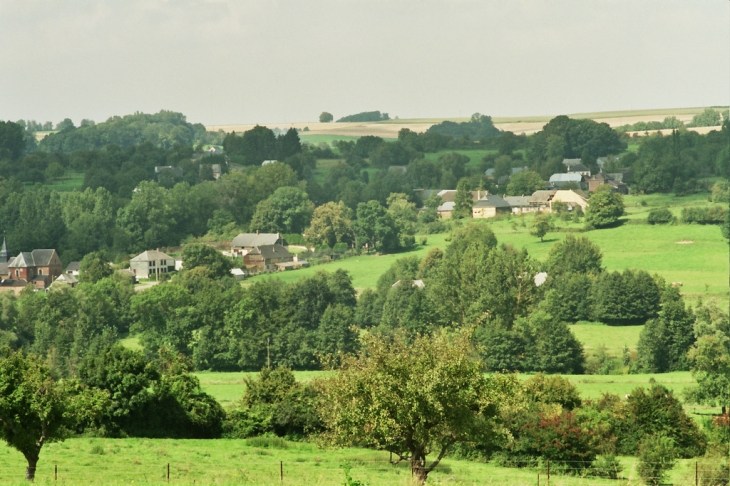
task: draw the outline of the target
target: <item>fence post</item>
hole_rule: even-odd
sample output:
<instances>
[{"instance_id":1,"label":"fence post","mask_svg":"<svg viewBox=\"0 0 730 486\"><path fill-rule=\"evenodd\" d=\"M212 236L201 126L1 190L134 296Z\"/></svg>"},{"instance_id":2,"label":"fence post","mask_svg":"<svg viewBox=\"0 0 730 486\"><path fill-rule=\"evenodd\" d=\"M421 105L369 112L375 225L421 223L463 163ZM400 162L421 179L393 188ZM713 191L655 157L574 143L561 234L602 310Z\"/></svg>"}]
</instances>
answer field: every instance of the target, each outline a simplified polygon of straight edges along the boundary
<instances>
[{"instance_id":1,"label":"fence post","mask_svg":"<svg viewBox=\"0 0 730 486\"><path fill-rule=\"evenodd\" d=\"M57 465L54 465L54 481L57 481Z\"/></svg>"},{"instance_id":2,"label":"fence post","mask_svg":"<svg viewBox=\"0 0 730 486\"><path fill-rule=\"evenodd\" d=\"M698 463L696 460L695 465L695 485L698 486L699 482L698 477Z\"/></svg>"},{"instance_id":3,"label":"fence post","mask_svg":"<svg viewBox=\"0 0 730 486\"><path fill-rule=\"evenodd\" d=\"M540 486L540 475L538 472L537 477L537 486Z\"/></svg>"},{"instance_id":4,"label":"fence post","mask_svg":"<svg viewBox=\"0 0 730 486\"><path fill-rule=\"evenodd\" d=\"M167 463L167 481L169 484L170 480L170 465L171 464Z\"/></svg>"},{"instance_id":5,"label":"fence post","mask_svg":"<svg viewBox=\"0 0 730 486\"><path fill-rule=\"evenodd\" d=\"M283 482L283 461L280 461L280 482Z\"/></svg>"},{"instance_id":6,"label":"fence post","mask_svg":"<svg viewBox=\"0 0 730 486\"><path fill-rule=\"evenodd\" d=\"M548 459L547 462L547 485L549 486L550 476L550 459Z\"/></svg>"}]
</instances>

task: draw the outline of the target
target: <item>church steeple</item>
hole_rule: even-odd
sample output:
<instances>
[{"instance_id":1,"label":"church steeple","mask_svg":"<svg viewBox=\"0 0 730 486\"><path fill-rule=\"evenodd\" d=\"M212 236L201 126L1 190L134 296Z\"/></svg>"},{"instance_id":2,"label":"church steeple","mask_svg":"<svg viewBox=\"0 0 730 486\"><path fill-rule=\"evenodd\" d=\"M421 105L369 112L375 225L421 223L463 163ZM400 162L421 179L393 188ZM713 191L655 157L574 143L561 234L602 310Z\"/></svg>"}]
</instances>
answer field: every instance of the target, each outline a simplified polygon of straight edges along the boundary
<instances>
[{"instance_id":1,"label":"church steeple","mask_svg":"<svg viewBox=\"0 0 730 486\"><path fill-rule=\"evenodd\" d=\"M3 239L2 247L0 247L0 263L6 263L9 261L10 257L11 256L9 251L8 250L5 237Z\"/></svg>"}]
</instances>

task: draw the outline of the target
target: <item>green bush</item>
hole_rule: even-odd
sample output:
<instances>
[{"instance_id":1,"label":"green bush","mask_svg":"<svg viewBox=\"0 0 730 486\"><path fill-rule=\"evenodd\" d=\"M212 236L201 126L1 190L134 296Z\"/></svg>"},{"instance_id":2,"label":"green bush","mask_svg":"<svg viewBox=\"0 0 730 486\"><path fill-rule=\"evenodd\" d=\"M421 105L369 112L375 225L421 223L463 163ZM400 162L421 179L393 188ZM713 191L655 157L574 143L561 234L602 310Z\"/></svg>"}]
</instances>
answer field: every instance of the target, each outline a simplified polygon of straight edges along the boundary
<instances>
[{"instance_id":1,"label":"green bush","mask_svg":"<svg viewBox=\"0 0 730 486\"><path fill-rule=\"evenodd\" d=\"M518 457L525 456L546 459L551 461L551 465L556 471L575 472L590 468L596 457L596 452L593 446L593 436L591 431L581 427L573 413L565 411L558 415L547 415L539 412L527 411L520 415L513 433L515 440L509 451L510 455Z\"/></svg>"},{"instance_id":2,"label":"green bush","mask_svg":"<svg viewBox=\"0 0 730 486\"><path fill-rule=\"evenodd\" d=\"M674 217L669 209L665 208L661 208L659 209L655 209L650 212L647 218L647 222L652 225L660 224L669 224L674 221Z\"/></svg>"},{"instance_id":3,"label":"green bush","mask_svg":"<svg viewBox=\"0 0 730 486\"><path fill-rule=\"evenodd\" d=\"M603 455L597 457L593 464L593 474L598 477L609 479L619 479L619 476L623 470L623 467L614 455Z\"/></svg>"},{"instance_id":4,"label":"green bush","mask_svg":"<svg viewBox=\"0 0 730 486\"><path fill-rule=\"evenodd\" d=\"M710 224L721 224L724 222L726 215L726 209L721 206L713 206L709 207L699 207L683 208L681 215L681 221L686 224L699 224L703 225Z\"/></svg>"},{"instance_id":5,"label":"green bush","mask_svg":"<svg viewBox=\"0 0 730 486\"><path fill-rule=\"evenodd\" d=\"M665 481L668 472L675 466L677 456L674 442L671 438L661 435L652 435L643 439L639 447L639 456L638 471L639 475L646 484L652 486L657 486Z\"/></svg>"},{"instance_id":6,"label":"green bush","mask_svg":"<svg viewBox=\"0 0 730 486\"><path fill-rule=\"evenodd\" d=\"M522 383L529 397L536 402L550 404L558 404L567 410L571 410L580 406L582 401L576 387L569 380L558 375L546 375L541 372Z\"/></svg>"},{"instance_id":7,"label":"green bush","mask_svg":"<svg viewBox=\"0 0 730 486\"><path fill-rule=\"evenodd\" d=\"M290 446L285 440L279 437L264 436L260 436L247 439L245 444L251 447L263 448L278 449L286 449Z\"/></svg>"}]
</instances>

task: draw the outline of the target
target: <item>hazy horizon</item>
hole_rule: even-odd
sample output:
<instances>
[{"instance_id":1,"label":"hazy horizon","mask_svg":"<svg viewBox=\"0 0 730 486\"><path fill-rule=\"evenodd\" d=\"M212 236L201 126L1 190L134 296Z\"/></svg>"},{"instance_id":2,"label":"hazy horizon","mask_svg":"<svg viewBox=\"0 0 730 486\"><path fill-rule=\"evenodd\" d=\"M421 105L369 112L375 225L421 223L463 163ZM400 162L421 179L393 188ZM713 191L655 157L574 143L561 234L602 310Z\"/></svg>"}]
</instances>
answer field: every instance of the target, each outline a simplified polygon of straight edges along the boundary
<instances>
[{"instance_id":1,"label":"hazy horizon","mask_svg":"<svg viewBox=\"0 0 730 486\"><path fill-rule=\"evenodd\" d=\"M599 2L559 1L482 2L457 0L404 2L323 0L309 3L208 1L55 2L9 0L0 5L0 120L31 119L56 122L68 117L78 124L83 117L101 122L111 116L164 109L184 112L189 121L210 124L311 122L324 110L337 117L376 109L403 118L466 117L476 111L496 117L557 115L567 113L730 105L730 4L722 0L633 2L621 0Z\"/></svg>"}]
</instances>

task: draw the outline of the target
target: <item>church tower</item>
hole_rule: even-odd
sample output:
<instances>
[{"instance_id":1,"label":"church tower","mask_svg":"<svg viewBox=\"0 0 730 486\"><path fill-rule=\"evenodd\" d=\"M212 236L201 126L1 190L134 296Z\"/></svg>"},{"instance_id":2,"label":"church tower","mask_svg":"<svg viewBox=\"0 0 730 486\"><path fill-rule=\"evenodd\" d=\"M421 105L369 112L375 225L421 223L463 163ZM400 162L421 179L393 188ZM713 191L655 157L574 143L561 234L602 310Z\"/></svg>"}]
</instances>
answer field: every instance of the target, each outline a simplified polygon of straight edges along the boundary
<instances>
[{"instance_id":1,"label":"church tower","mask_svg":"<svg viewBox=\"0 0 730 486\"><path fill-rule=\"evenodd\" d=\"M7 263L9 260L11 256L9 251L8 250L5 238L4 236L3 240L2 247L0 247L0 263Z\"/></svg>"}]
</instances>

